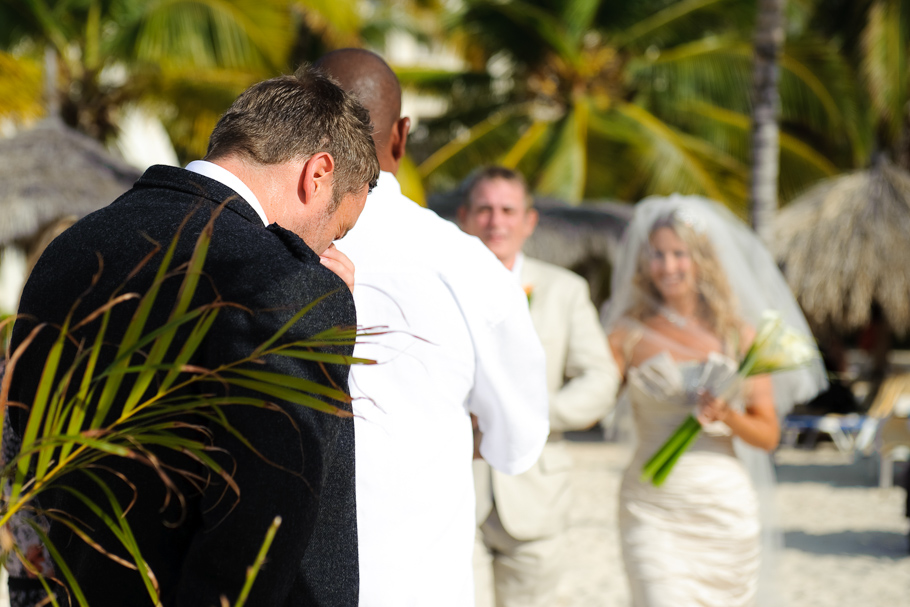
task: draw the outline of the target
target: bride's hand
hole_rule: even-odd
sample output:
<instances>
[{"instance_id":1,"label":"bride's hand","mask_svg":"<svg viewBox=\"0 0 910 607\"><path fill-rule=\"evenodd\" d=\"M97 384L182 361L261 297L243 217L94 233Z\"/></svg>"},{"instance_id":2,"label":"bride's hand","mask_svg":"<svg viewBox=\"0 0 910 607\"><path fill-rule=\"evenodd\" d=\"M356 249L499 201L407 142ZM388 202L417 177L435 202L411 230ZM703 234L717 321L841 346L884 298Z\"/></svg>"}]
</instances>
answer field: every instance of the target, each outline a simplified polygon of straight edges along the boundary
<instances>
[{"instance_id":1,"label":"bride's hand","mask_svg":"<svg viewBox=\"0 0 910 607\"><path fill-rule=\"evenodd\" d=\"M702 425L706 425L716 421L725 422L730 412L730 409L726 401L717 397L705 390L699 393L698 408L698 412L697 419Z\"/></svg>"}]
</instances>

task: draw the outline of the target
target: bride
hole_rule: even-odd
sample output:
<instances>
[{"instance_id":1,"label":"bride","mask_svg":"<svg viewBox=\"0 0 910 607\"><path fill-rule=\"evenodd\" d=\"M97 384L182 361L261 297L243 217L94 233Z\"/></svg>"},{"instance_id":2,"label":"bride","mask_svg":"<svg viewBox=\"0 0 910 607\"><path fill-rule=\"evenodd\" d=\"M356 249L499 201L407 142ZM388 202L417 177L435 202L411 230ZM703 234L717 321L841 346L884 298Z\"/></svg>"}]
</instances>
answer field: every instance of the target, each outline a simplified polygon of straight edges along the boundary
<instances>
[{"instance_id":1,"label":"bride","mask_svg":"<svg viewBox=\"0 0 910 607\"><path fill-rule=\"evenodd\" d=\"M787 324L809 335L805 321L770 256L750 231L721 206L698 197L650 198L638 204L614 270L612 298L606 315L610 345L624 379L638 434L638 447L621 483L619 519L623 554L634 606L750 606L759 604L763 548L763 506L752 476L760 476L759 486L770 486L771 468L767 453L779 444L779 411L809 397L825 384L821 365L799 372L749 378L734 391L725 388L735 373L737 362L754 339L755 325L763 310L778 310ZM693 410L704 429L660 487L640 480L642 466Z\"/></svg>"}]
</instances>

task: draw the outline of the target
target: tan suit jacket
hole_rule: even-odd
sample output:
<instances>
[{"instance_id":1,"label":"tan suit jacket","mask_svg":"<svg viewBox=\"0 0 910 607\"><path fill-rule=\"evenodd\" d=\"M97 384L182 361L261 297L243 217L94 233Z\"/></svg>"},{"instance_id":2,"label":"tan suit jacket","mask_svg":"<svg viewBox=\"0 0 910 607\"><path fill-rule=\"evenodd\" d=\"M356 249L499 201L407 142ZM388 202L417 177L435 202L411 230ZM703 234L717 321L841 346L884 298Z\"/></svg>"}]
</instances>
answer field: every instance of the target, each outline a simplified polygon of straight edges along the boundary
<instances>
[{"instance_id":1,"label":"tan suit jacket","mask_svg":"<svg viewBox=\"0 0 910 607\"><path fill-rule=\"evenodd\" d=\"M525 256L521 273L521 284L530 291L529 302L532 320L545 351L549 397L550 438L538 462L527 472L514 476L499 473L480 460L475 460L475 482L478 523L482 523L490 513L494 499L500 519L507 532L518 540L530 540L548 536L565 529L571 500L569 485L571 460L561 440L563 431L583 429L600 420L614 403L618 384L618 373L584 279L560 267Z\"/></svg>"}]
</instances>

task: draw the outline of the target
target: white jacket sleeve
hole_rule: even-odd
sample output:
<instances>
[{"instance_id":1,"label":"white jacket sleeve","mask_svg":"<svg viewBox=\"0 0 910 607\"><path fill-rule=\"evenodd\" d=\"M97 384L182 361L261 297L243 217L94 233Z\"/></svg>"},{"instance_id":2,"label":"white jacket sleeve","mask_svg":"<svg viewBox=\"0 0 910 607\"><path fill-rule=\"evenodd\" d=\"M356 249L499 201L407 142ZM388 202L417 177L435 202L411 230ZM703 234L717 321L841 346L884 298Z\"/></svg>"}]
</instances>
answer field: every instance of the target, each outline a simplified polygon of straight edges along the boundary
<instances>
[{"instance_id":1,"label":"white jacket sleeve","mask_svg":"<svg viewBox=\"0 0 910 607\"><path fill-rule=\"evenodd\" d=\"M518 474L530 468L539 458L549 433L548 395L544 352L531 321L526 296L502 264L484 247L472 277L471 295L462 305L475 349L475 383L467 407L477 418L482 437L480 453L492 467L507 474Z\"/></svg>"}]
</instances>

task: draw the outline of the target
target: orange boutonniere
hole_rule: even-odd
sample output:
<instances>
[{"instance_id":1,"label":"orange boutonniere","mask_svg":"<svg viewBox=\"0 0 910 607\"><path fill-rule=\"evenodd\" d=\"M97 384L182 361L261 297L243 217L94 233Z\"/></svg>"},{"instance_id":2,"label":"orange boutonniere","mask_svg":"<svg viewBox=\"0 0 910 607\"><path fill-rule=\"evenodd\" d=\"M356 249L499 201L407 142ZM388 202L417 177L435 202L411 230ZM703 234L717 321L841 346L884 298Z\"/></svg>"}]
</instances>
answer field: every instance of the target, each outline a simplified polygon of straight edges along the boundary
<instances>
[{"instance_id":1,"label":"orange boutonniere","mask_svg":"<svg viewBox=\"0 0 910 607\"><path fill-rule=\"evenodd\" d=\"M529 306L531 303L534 288L533 285L524 285L523 289L528 301Z\"/></svg>"}]
</instances>

